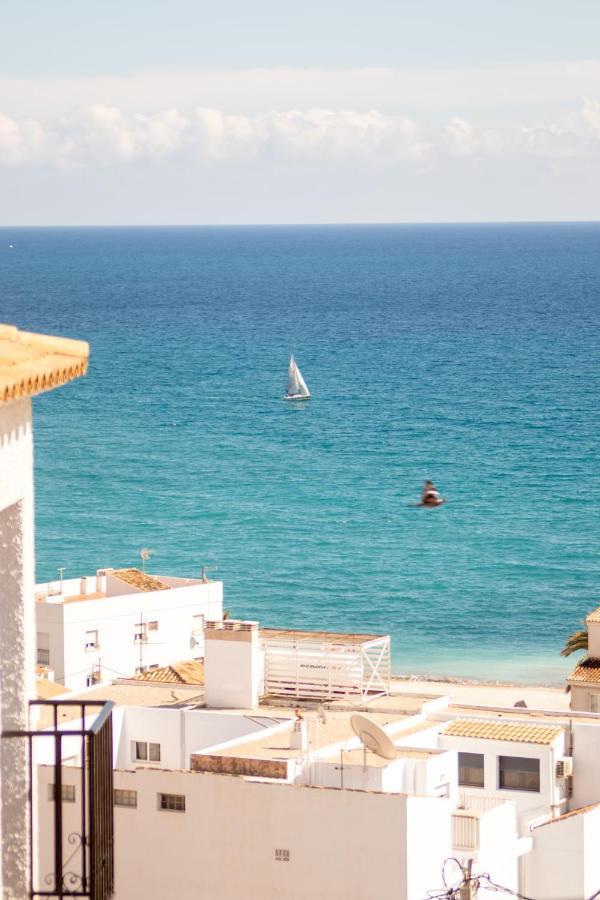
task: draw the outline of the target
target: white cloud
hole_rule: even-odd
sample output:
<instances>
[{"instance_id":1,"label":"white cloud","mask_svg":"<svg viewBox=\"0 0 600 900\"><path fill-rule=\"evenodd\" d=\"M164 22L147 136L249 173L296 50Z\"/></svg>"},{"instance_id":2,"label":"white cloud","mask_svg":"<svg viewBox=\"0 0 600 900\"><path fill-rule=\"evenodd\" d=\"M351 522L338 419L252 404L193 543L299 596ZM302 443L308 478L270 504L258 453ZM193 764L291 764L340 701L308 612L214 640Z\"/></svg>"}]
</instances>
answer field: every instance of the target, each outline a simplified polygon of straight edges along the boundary
<instances>
[{"instance_id":1,"label":"white cloud","mask_svg":"<svg viewBox=\"0 0 600 900\"><path fill-rule=\"evenodd\" d=\"M561 120L513 126L478 127L463 116L452 116L442 123L417 121L415 117L373 110L317 108L262 112L251 115L240 115L206 107L184 110L170 108L151 113L131 112L115 105L89 104L72 113L48 119L19 118L0 113L0 165L50 166L55 168L126 166L138 163L159 164L185 158L202 166L260 159L312 164L355 162L380 166L412 165L416 171L445 159L497 159L534 158L558 161L594 157L600 153L600 103L587 99L578 111L565 114Z\"/></svg>"}]
</instances>

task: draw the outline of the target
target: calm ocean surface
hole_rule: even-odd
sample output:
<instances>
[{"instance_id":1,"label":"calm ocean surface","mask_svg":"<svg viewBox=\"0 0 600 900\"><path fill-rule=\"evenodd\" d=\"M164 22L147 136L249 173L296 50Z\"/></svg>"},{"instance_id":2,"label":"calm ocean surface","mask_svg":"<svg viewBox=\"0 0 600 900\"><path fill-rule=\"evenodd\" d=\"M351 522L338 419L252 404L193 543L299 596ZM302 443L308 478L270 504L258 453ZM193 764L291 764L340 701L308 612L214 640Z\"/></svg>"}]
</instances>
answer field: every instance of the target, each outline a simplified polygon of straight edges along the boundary
<instances>
[{"instance_id":1,"label":"calm ocean surface","mask_svg":"<svg viewBox=\"0 0 600 900\"><path fill-rule=\"evenodd\" d=\"M232 613L278 626L392 633L395 670L555 683L572 664L557 655L565 637L600 600L598 550L600 533L598 455L600 224L559 225L98 229L0 229L0 319L30 329L88 339L93 349L88 377L36 400L37 578L52 578L61 564L72 577L105 566L136 566L143 545L155 550L148 570L195 575L202 563L216 565ZM309 404L282 403L288 360L292 350L314 395ZM424 477L432 478L451 502L438 510L413 509Z\"/></svg>"}]
</instances>

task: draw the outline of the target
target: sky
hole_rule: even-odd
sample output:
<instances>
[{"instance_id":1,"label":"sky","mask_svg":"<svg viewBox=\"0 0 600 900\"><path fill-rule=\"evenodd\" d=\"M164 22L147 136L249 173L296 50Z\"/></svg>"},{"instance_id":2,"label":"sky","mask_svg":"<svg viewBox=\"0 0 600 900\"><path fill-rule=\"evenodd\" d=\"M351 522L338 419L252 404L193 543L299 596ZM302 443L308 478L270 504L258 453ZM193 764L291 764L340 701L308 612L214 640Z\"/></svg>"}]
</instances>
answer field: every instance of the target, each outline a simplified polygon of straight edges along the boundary
<instances>
[{"instance_id":1,"label":"sky","mask_svg":"<svg viewBox=\"0 0 600 900\"><path fill-rule=\"evenodd\" d=\"M597 220L600 216L600 6L597 0L317 0L220 0L212 3L196 0L18 0L0 12L0 225L114 225Z\"/></svg>"}]
</instances>

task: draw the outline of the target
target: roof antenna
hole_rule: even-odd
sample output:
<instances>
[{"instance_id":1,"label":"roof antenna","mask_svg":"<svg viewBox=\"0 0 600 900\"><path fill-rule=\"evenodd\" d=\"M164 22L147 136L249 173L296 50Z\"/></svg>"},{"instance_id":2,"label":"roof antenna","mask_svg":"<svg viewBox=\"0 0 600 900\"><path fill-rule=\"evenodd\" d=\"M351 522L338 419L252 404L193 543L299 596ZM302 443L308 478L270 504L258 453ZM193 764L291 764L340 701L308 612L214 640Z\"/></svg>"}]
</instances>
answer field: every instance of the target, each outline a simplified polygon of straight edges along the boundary
<instances>
[{"instance_id":1,"label":"roof antenna","mask_svg":"<svg viewBox=\"0 0 600 900\"><path fill-rule=\"evenodd\" d=\"M207 564L206 565L202 565L201 570L201 579L202 583L208 583L209 579L206 573L210 570L217 571L217 565Z\"/></svg>"},{"instance_id":2,"label":"roof antenna","mask_svg":"<svg viewBox=\"0 0 600 900\"><path fill-rule=\"evenodd\" d=\"M152 550L146 547L142 547L139 553L142 563L142 572L146 573L145 572L145 564L150 558L153 552Z\"/></svg>"}]
</instances>

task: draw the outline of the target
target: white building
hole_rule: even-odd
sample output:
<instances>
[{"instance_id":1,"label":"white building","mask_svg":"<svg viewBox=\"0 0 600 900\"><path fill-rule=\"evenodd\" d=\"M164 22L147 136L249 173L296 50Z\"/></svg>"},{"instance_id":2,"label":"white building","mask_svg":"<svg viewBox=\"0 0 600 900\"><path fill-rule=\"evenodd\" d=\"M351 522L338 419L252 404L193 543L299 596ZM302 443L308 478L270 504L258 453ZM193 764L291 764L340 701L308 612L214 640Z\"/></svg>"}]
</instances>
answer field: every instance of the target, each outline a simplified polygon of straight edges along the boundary
<instances>
[{"instance_id":1,"label":"white building","mask_svg":"<svg viewBox=\"0 0 600 900\"><path fill-rule=\"evenodd\" d=\"M588 711L594 713L600 713L600 606L586 617L586 624L588 632L588 655L578 663L574 670L567 678L571 709L579 711Z\"/></svg>"},{"instance_id":2,"label":"white building","mask_svg":"<svg viewBox=\"0 0 600 900\"><path fill-rule=\"evenodd\" d=\"M33 436L31 397L61 385L85 373L89 354L88 343L18 331L14 326L0 325L0 684L0 732L18 731L27 727L28 701L34 697L35 617L33 598L34 569ZM5 900L20 900L26 896L29 854L28 841L28 776L25 743L16 739L0 740L0 899Z\"/></svg>"},{"instance_id":3,"label":"white building","mask_svg":"<svg viewBox=\"0 0 600 900\"><path fill-rule=\"evenodd\" d=\"M385 695L361 705L392 743L390 758L375 754L354 734L351 718L354 703L343 700L328 701L326 710L313 704L296 718L288 696L258 706L261 648L257 622L207 625L206 686L213 708L226 707L253 699L253 708L230 711L185 708L186 698L174 696L181 709L116 708L115 717L115 833L116 897L125 900L158 900L176 889L178 900L207 897L283 900L425 899L429 893L443 890L442 871L448 885L469 871L479 880L478 898L498 897L498 887L540 900L584 900L600 888L596 848L600 843L600 766L600 718L589 714L460 706L445 698L423 701L417 714L403 713L406 697ZM65 769L67 814L78 820L77 789L80 775L75 757ZM52 815L52 792L41 793L41 815Z\"/></svg>"},{"instance_id":4,"label":"white building","mask_svg":"<svg viewBox=\"0 0 600 900\"><path fill-rule=\"evenodd\" d=\"M222 582L146 574L136 569L104 569L91 576L36 585L37 664L51 667L57 680L71 690L80 690L95 683L130 676L188 658L204 657L204 624L206 619L221 621L222 617Z\"/></svg>"}]
</instances>

